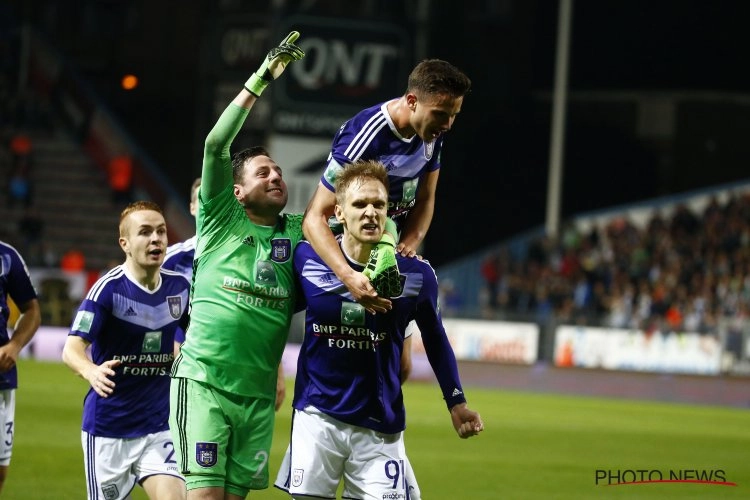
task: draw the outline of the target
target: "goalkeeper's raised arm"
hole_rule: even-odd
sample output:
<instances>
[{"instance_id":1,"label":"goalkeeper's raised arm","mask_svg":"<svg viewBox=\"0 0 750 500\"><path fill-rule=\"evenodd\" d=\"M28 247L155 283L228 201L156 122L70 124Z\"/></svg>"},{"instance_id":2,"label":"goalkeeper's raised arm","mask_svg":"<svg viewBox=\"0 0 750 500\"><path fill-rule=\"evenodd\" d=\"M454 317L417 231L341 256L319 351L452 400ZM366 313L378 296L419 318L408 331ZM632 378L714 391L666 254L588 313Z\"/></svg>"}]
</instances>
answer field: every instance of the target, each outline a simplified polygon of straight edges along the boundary
<instances>
[{"instance_id":1,"label":"goalkeeper's raised arm","mask_svg":"<svg viewBox=\"0 0 750 500\"><path fill-rule=\"evenodd\" d=\"M301 227L302 214L284 213L289 193L282 169L261 145L229 152L256 101L272 81L280 76L288 64L304 57L303 51L294 44L300 34L293 31L271 50L225 109L206 138L196 221L197 233L189 325L178 357L172 365L169 416L177 467L184 477L188 500L204 499L246 498L250 490L268 488L268 460L272 443L275 402L282 401L285 390L279 369L298 295L292 257L297 244L304 239Z\"/></svg>"}]
</instances>

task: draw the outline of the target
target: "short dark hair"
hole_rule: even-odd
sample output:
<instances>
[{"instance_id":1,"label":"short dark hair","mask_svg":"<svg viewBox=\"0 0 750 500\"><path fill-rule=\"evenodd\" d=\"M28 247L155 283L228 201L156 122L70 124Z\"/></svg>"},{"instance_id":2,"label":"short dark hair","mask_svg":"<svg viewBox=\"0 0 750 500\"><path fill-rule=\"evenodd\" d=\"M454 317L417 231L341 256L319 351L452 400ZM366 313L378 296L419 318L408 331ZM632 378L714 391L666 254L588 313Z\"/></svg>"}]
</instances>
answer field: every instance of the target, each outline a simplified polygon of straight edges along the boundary
<instances>
[{"instance_id":1,"label":"short dark hair","mask_svg":"<svg viewBox=\"0 0 750 500\"><path fill-rule=\"evenodd\" d=\"M244 168L245 162L257 156L266 156L270 157L270 155L264 147L260 146L255 146L240 151L234 154L232 158L233 177L234 183L238 184L242 182L244 175Z\"/></svg>"},{"instance_id":2,"label":"short dark hair","mask_svg":"<svg viewBox=\"0 0 750 500\"><path fill-rule=\"evenodd\" d=\"M443 94L453 97L461 97L467 94L471 88L471 81L466 75L453 65L443 60L437 59L425 59L418 63L412 71L408 79L407 93L412 92L418 95L422 94L439 95Z\"/></svg>"}]
</instances>

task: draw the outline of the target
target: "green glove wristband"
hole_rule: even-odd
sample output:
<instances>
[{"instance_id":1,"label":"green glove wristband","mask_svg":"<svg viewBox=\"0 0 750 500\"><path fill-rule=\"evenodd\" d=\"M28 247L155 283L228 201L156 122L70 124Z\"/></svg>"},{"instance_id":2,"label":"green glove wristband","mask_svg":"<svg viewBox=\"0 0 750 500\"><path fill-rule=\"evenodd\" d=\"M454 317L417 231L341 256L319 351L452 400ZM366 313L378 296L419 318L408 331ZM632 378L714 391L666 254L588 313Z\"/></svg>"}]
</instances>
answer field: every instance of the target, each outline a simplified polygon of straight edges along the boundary
<instances>
[{"instance_id":1,"label":"green glove wristband","mask_svg":"<svg viewBox=\"0 0 750 500\"><path fill-rule=\"evenodd\" d=\"M395 241L394 237L390 234L386 232L384 232L381 238L378 243L379 244L383 243L395 247Z\"/></svg>"},{"instance_id":2,"label":"green glove wristband","mask_svg":"<svg viewBox=\"0 0 750 500\"><path fill-rule=\"evenodd\" d=\"M389 244L395 248L395 238L398 233L397 227L395 223L390 217L386 218L384 231L382 236L379 242Z\"/></svg>"},{"instance_id":3,"label":"green glove wristband","mask_svg":"<svg viewBox=\"0 0 750 500\"><path fill-rule=\"evenodd\" d=\"M259 76L254 72L250 77L245 84L245 89L257 97L259 97L268 85L270 83Z\"/></svg>"}]
</instances>

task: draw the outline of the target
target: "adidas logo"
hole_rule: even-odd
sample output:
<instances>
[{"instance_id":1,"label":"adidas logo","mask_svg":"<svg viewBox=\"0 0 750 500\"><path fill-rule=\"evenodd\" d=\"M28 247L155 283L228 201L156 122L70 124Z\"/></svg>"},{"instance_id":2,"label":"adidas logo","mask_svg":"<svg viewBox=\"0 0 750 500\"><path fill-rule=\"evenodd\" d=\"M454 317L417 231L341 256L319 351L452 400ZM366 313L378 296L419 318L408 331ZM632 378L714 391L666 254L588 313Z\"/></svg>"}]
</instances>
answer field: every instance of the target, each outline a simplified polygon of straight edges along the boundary
<instances>
[{"instance_id":1,"label":"adidas logo","mask_svg":"<svg viewBox=\"0 0 750 500\"><path fill-rule=\"evenodd\" d=\"M137 314L135 310L131 307L128 307L128 308L125 313L125 316L137 316Z\"/></svg>"},{"instance_id":2,"label":"adidas logo","mask_svg":"<svg viewBox=\"0 0 750 500\"><path fill-rule=\"evenodd\" d=\"M255 246L254 236L248 236L243 239L242 244L245 244L251 246Z\"/></svg>"},{"instance_id":3,"label":"adidas logo","mask_svg":"<svg viewBox=\"0 0 750 500\"><path fill-rule=\"evenodd\" d=\"M456 388L455 387L451 395L453 397L457 396L462 394L462 391L461 391Z\"/></svg>"}]
</instances>

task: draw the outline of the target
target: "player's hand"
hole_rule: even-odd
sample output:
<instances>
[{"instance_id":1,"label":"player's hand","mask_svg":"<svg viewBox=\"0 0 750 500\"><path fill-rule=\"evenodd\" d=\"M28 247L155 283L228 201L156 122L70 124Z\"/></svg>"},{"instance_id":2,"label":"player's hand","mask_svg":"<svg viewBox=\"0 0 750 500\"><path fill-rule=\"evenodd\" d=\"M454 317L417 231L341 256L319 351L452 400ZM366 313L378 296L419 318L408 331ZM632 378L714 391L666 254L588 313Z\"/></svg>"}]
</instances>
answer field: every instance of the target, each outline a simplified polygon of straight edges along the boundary
<instances>
[{"instance_id":1,"label":"player's hand","mask_svg":"<svg viewBox=\"0 0 750 500\"><path fill-rule=\"evenodd\" d=\"M379 296L388 298L399 297L403 291L403 282L398 268L394 246L390 238L384 237L372 250L364 270L363 274L367 277Z\"/></svg>"},{"instance_id":2,"label":"player's hand","mask_svg":"<svg viewBox=\"0 0 750 500\"><path fill-rule=\"evenodd\" d=\"M466 406L466 403L461 403L452 407L450 412L453 425L459 437L465 439L478 434L484 429L483 423L479 413L471 410Z\"/></svg>"},{"instance_id":3,"label":"player's hand","mask_svg":"<svg viewBox=\"0 0 750 500\"><path fill-rule=\"evenodd\" d=\"M4 373L8 371L13 368L16 364L19 352L13 348L13 346L8 343L0 347L0 373Z\"/></svg>"},{"instance_id":4,"label":"player's hand","mask_svg":"<svg viewBox=\"0 0 750 500\"><path fill-rule=\"evenodd\" d=\"M397 253L405 257L409 257L411 258L416 257L420 257L417 255L416 248L411 247L404 242L400 242L396 247L396 253ZM421 261L421 256L420 259Z\"/></svg>"},{"instance_id":5,"label":"player's hand","mask_svg":"<svg viewBox=\"0 0 750 500\"><path fill-rule=\"evenodd\" d=\"M121 360L109 360L99 365L94 365L86 374L86 378L96 393L103 398L107 398L114 391L115 383L108 377L113 377L115 373L114 369L121 364Z\"/></svg>"},{"instance_id":6,"label":"player's hand","mask_svg":"<svg viewBox=\"0 0 750 500\"><path fill-rule=\"evenodd\" d=\"M392 304L390 300L384 297L379 296L365 275L352 270L351 274L343 277L342 281L352 295L353 299L367 310L370 314L383 313L388 311L392 308Z\"/></svg>"},{"instance_id":7,"label":"player's hand","mask_svg":"<svg viewBox=\"0 0 750 500\"><path fill-rule=\"evenodd\" d=\"M286 67L290 62L299 60L303 58L306 54L294 43L300 35L298 31L292 31L278 46L270 50L258 70L252 74L245 84L245 88L255 96L259 97L271 81L277 79L283 72Z\"/></svg>"}]
</instances>

